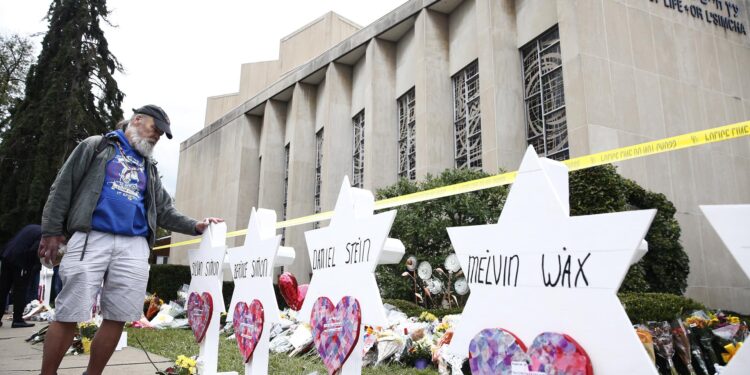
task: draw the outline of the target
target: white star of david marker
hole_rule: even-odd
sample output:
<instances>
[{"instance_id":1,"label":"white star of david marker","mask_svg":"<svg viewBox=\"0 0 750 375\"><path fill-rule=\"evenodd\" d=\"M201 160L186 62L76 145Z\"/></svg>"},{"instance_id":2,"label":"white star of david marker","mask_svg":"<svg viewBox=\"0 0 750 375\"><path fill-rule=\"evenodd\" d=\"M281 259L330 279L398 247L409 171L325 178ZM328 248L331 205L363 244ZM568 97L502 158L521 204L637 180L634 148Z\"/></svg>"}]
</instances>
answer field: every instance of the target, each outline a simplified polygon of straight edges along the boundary
<instances>
[{"instance_id":1,"label":"white star of david marker","mask_svg":"<svg viewBox=\"0 0 750 375\"><path fill-rule=\"evenodd\" d=\"M269 345L270 333L273 323L280 322L280 315L273 287L273 272L277 262L277 257L281 236L276 234L276 213L272 210L252 208L244 244L243 246L227 250L227 256L235 286L227 317L228 321L233 320L235 306L239 301L250 305L255 298L260 301L263 307L263 328L252 357L245 365L245 374L261 374L268 373Z\"/></svg>"},{"instance_id":2,"label":"white star of david marker","mask_svg":"<svg viewBox=\"0 0 750 375\"><path fill-rule=\"evenodd\" d=\"M276 214L274 210L260 209L256 211L253 207L251 214L245 241L243 246L227 250L227 256L235 286L228 314L227 320L231 320L236 302L243 301L249 305L255 298L262 303L264 311L264 322L273 323L280 321L280 315L273 287L273 272L281 236L275 234Z\"/></svg>"},{"instance_id":3,"label":"white star of david marker","mask_svg":"<svg viewBox=\"0 0 750 375\"><path fill-rule=\"evenodd\" d=\"M210 293L214 303L214 308L213 313L217 314L225 311L222 290L223 265L226 248L225 242L227 229L225 223L218 223L216 224L211 224L202 235L202 240L198 249L192 249L188 250L191 273L191 280L188 295L192 292L200 293L205 292Z\"/></svg>"},{"instance_id":4,"label":"white star of david marker","mask_svg":"<svg viewBox=\"0 0 750 375\"><path fill-rule=\"evenodd\" d=\"M750 234L747 224L750 219L750 205L702 205L700 207L706 217L718 234L745 274L750 278ZM734 356L722 372L722 375L735 375L746 374L750 368L750 350L744 345Z\"/></svg>"},{"instance_id":5,"label":"white star of david marker","mask_svg":"<svg viewBox=\"0 0 750 375\"><path fill-rule=\"evenodd\" d=\"M387 321L374 272L380 260L387 237L396 214L396 210L387 211L373 216L374 198L370 191L351 187L348 178L345 177L336 203L333 216L328 227L305 232L306 240L313 273L303 305L298 316L304 321L309 321L312 307L318 298L324 296L329 298L336 305L343 296L351 296L357 299L361 307L362 324L385 326Z\"/></svg>"},{"instance_id":6,"label":"white star of david marker","mask_svg":"<svg viewBox=\"0 0 750 375\"><path fill-rule=\"evenodd\" d=\"M544 332L557 332L570 335L586 350L592 361L594 373L609 374L657 374L637 337L616 293L655 214L655 210L646 210L573 217L569 215L567 169L562 163L539 158L529 146L497 224L447 228L449 235L470 286L471 292L449 349L457 355L467 357L470 340L484 328L503 328L513 333L529 347L536 336Z\"/></svg>"},{"instance_id":7,"label":"white star of david marker","mask_svg":"<svg viewBox=\"0 0 750 375\"><path fill-rule=\"evenodd\" d=\"M200 346L198 372L207 375L223 374L228 375L237 373L233 372L216 373L218 358L219 314L225 311L222 290L223 266L226 247L226 236L227 228L224 222L210 225L203 234L199 249L188 250L191 272L191 281L188 293L188 299L192 291L201 294L206 291L211 295L213 303L213 309L209 325Z\"/></svg>"}]
</instances>

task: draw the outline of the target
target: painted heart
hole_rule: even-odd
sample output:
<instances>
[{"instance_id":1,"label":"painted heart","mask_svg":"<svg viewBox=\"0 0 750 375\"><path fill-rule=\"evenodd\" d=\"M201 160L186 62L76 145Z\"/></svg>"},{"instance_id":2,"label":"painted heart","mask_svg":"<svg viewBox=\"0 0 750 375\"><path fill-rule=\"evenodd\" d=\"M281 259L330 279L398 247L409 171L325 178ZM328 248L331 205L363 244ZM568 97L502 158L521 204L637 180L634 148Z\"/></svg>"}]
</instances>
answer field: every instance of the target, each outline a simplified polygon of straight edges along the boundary
<instances>
[{"instance_id":1,"label":"painted heart","mask_svg":"<svg viewBox=\"0 0 750 375\"><path fill-rule=\"evenodd\" d=\"M279 278L279 282L278 283L281 294L287 304L292 310L299 311L303 304L307 292L308 284L298 286L295 276L288 272L284 272Z\"/></svg>"},{"instance_id":2,"label":"painted heart","mask_svg":"<svg viewBox=\"0 0 750 375\"><path fill-rule=\"evenodd\" d=\"M361 325L361 309L358 301L354 297L344 296L335 307L331 300L326 297L319 297L312 309L310 322L314 344L328 371L332 375L341 368L354 349L359 338Z\"/></svg>"},{"instance_id":3,"label":"painted heart","mask_svg":"<svg viewBox=\"0 0 750 375\"><path fill-rule=\"evenodd\" d=\"M233 324L235 335L240 352L243 356L244 362L248 362L252 356L262 334L264 323L264 311L262 303L255 298L249 305L241 301L236 304L233 316Z\"/></svg>"},{"instance_id":4,"label":"painted heart","mask_svg":"<svg viewBox=\"0 0 750 375\"><path fill-rule=\"evenodd\" d=\"M187 307L188 323L194 334L197 343L200 343L203 339L210 323L213 310L213 303L211 294L207 292L203 292L202 295L196 292L192 292L189 297Z\"/></svg>"},{"instance_id":5,"label":"painted heart","mask_svg":"<svg viewBox=\"0 0 750 375\"><path fill-rule=\"evenodd\" d=\"M585 351L574 339L567 335L553 332L545 332L537 336L527 351L523 342L510 332L503 329L485 329L475 336L470 343L469 352L469 362L473 375L495 374L504 375L529 373L533 374L582 375L593 375L593 369L590 359Z\"/></svg>"}]
</instances>

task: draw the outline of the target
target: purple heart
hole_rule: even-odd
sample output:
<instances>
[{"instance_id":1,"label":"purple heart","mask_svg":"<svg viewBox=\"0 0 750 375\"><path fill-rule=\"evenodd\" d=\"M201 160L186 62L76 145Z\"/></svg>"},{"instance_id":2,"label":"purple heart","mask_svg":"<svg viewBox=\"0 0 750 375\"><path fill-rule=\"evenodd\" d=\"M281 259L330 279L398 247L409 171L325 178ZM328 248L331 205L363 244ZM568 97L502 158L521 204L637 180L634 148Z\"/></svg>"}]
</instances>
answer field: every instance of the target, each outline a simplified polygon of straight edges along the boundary
<instances>
[{"instance_id":1,"label":"purple heart","mask_svg":"<svg viewBox=\"0 0 750 375\"><path fill-rule=\"evenodd\" d=\"M361 310L358 302L354 297L344 296L335 307L328 297L319 297L312 309L310 321L314 343L318 352L330 374L333 374L341 368L354 349L360 334L361 320Z\"/></svg>"},{"instance_id":2,"label":"purple heart","mask_svg":"<svg viewBox=\"0 0 750 375\"><path fill-rule=\"evenodd\" d=\"M470 343L469 350L469 361L471 369L473 375L510 375L516 373L535 373L565 375L593 375L593 371L591 361L584 349L573 339L568 335L552 332L543 332L535 338L531 347L527 350L523 342L510 332L499 328L483 330L474 337Z\"/></svg>"}]
</instances>

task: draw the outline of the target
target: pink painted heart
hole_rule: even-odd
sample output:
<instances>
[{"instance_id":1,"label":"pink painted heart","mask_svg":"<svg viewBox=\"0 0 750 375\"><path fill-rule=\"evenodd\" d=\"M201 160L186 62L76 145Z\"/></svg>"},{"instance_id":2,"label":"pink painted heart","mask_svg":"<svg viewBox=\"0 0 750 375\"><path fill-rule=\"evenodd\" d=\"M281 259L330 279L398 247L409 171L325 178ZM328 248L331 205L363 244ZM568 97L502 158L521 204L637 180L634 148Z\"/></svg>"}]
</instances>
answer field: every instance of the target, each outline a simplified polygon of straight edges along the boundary
<instances>
[{"instance_id":1,"label":"pink painted heart","mask_svg":"<svg viewBox=\"0 0 750 375\"><path fill-rule=\"evenodd\" d=\"M504 375L529 373L534 374L579 375L593 375L593 370L590 358L584 349L570 336L563 334L551 332L544 332L535 338L531 347L527 350L523 342L510 332L502 329L485 329L476 335L472 340L469 347L469 362L472 374L477 375L493 374Z\"/></svg>"},{"instance_id":2,"label":"pink painted heart","mask_svg":"<svg viewBox=\"0 0 750 375\"><path fill-rule=\"evenodd\" d=\"M264 322L264 311L262 303L255 298L249 305L241 301L236 304L233 315L233 324L235 335L240 352L243 356L244 362L248 362L252 356L262 334Z\"/></svg>"},{"instance_id":3,"label":"pink painted heart","mask_svg":"<svg viewBox=\"0 0 750 375\"><path fill-rule=\"evenodd\" d=\"M192 292L188 299L187 311L188 319L188 323L194 334L197 343L200 343L203 339L210 323L213 310L213 303L211 294L207 292L203 292L202 295L196 292Z\"/></svg>"},{"instance_id":4,"label":"pink painted heart","mask_svg":"<svg viewBox=\"0 0 750 375\"><path fill-rule=\"evenodd\" d=\"M312 309L310 321L314 345L328 370L329 374L333 374L341 368L354 349L359 338L361 325L361 309L358 301L354 297L344 296L335 307L331 300L326 297L319 297Z\"/></svg>"}]
</instances>

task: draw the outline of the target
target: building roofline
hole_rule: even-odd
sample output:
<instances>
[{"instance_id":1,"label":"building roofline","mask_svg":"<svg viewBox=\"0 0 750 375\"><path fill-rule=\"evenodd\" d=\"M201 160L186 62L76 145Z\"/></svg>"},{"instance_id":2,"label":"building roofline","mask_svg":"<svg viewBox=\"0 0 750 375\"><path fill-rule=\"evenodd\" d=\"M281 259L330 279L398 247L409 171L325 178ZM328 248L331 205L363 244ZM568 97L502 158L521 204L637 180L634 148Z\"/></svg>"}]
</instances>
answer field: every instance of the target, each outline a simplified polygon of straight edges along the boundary
<instances>
[{"instance_id":1,"label":"building roofline","mask_svg":"<svg viewBox=\"0 0 750 375\"><path fill-rule=\"evenodd\" d=\"M254 96L228 112L184 141L180 145L180 151L183 151L212 133L220 129L225 125L240 117L285 90L345 55L351 51L418 13L423 9L428 7L442 0L410 0L397 8L381 17L331 48L302 65L292 70ZM318 22L317 18L313 23Z\"/></svg>"}]
</instances>

